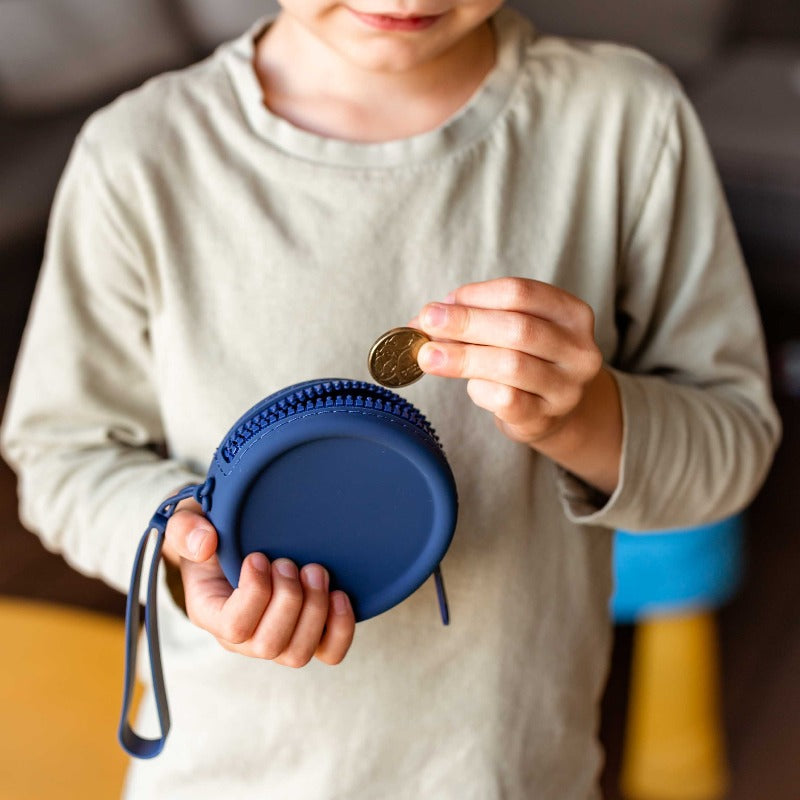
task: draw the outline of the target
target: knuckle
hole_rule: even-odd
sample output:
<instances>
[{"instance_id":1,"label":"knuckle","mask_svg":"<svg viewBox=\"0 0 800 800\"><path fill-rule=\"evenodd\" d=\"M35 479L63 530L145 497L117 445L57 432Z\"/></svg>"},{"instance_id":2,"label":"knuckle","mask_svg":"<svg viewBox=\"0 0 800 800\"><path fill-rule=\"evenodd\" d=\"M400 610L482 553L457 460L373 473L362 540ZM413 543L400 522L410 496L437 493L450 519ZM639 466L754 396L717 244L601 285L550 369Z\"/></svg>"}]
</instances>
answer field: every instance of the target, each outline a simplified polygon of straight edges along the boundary
<instances>
[{"instance_id":1,"label":"knuckle","mask_svg":"<svg viewBox=\"0 0 800 800\"><path fill-rule=\"evenodd\" d=\"M289 650L281 656L281 661L284 665L293 669L298 669L307 665L311 660L313 653L309 653L301 650Z\"/></svg>"},{"instance_id":2,"label":"knuckle","mask_svg":"<svg viewBox=\"0 0 800 800\"><path fill-rule=\"evenodd\" d=\"M473 402L480 404L484 396L484 384L478 379L474 378L470 378L467 380L466 389L467 393Z\"/></svg>"},{"instance_id":3,"label":"knuckle","mask_svg":"<svg viewBox=\"0 0 800 800\"><path fill-rule=\"evenodd\" d=\"M326 618L329 610L329 595L325 592L320 590L316 590L306 595L304 599L304 606L316 616Z\"/></svg>"},{"instance_id":4,"label":"knuckle","mask_svg":"<svg viewBox=\"0 0 800 800\"><path fill-rule=\"evenodd\" d=\"M502 357L500 367L501 373L505 378L513 380L516 379L524 373L527 360L526 355L517 350L507 350Z\"/></svg>"},{"instance_id":5,"label":"knuckle","mask_svg":"<svg viewBox=\"0 0 800 800\"><path fill-rule=\"evenodd\" d=\"M274 605L279 613L284 614L296 614L302 606L304 598L303 590L298 581L290 581L279 586L274 590L270 605Z\"/></svg>"},{"instance_id":6,"label":"knuckle","mask_svg":"<svg viewBox=\"0 0 800 800\"><path fill-rule=\"evenodd\" d=\"M473 360L470 348L453 344L446 347L448 369L453 371L457 375L466 375L470 374L473 367Z\"/></svg>"},{"instance_id":7,"label":"knuckle","mask_svg":"<svg viewBox=\"0 0 800 800\"><path fill-rule=\"evenodd\" d=\"M575 408L582 400L584 393L584 389L582 385L571 385L566 392L566 400L570 408Z\"/></svg>"},{"instance_id":8,"label":"knuckle","mask_svg":"<svg viewBox=\"0 0 800 800\"><path fill-rule=\"evenodd\" d=\"M253 643L251 651L254 657L263 660L271 661L277 659L280 655L282 651L281 646L277 644L270 639L263 639Z\"/></svg>"},{"instance_id":9,"label":"knuckle","mask_svg":"<svg viewBox=\"0 0 800 800\"><path fill-rule=\"evenodd\" d=\"M470 328L473 317L473 313L469 307L460 307L456 306L448 309L448 318L455 333L459 335L464 335Z\"/></svg>"},{"instance_id":10,"label":"knuckle","mask_svg":"<svg viewBox=\"0 0 800 800\"><path fill-rule=\"evenodd\" d=\"M520 316L513 321L510 327L509 334L509 343L511 347L517 350L527 349L536 337L535 327L532 320L528 317Z\"/></svg>"},{"instance_id":11,"label":"knuckle","mask_svg":"<svg viewBox=\"0 0 800 800\"><path fill-rule=\"evenodd\" d=\"M588 330L594 332L595 316L593 308L587 303L579 299L577 309L577 316L581 324Z\"/></svg>"},{"instance_id":12,"label":"knuckle","mask_svg":"<svg viewBox=\"0 0 800 800\"><path fill-rule=\"evenodd\" d=\"M237 618L233 618L224 621L221 628L221 637L232 644L242 644L250 637L251 631L246 621Z\"/></svg>"},{"instance_id":13,"label":"knuckle","mask_svg":"<svg viewBox=\"0 0 800 800\"><path fill-rule=\"evenodd\" d=\"M505 385L500 385L497 391L496 398L496 402L498 410L501 414L507 414L513 411L519 400L519 391L513 387Z\"/></svg>"},{"instance_id":14,"label":"knuckle","mask_svg":"<svg viewBox=\"0 0 800 800\"><path fill-rule=\"evenodd\" d=\"M528 430L528 437L530 441L535 441L540 440L550 432L553 426L553 418L549 416L544 416L539 419L537 423L530 426Z\"/></svg>"},{"instance_id":15,"label":"knuckle","mask_svg":"<svg viewBox=\"0 0 800 800\"><path fill-rule=\"evenodd\" d=\"M523 305L527 297L528 287L524 279L517 277L508 277L503 280L502 290L508 305L515 306Z\"/></svg>"},{"instance_id":16,"label":"knuckle","mask_svg":"<svg viewBox=\"0 0 800 800\"><path fill-rule=\"evenodd\" d=\"M594 344L584 348L580 351L579 362L579 366L581 373L588 377L593 377L601 369L603 361L602 354L597 346Z\"/></svg>"}]
</instances>

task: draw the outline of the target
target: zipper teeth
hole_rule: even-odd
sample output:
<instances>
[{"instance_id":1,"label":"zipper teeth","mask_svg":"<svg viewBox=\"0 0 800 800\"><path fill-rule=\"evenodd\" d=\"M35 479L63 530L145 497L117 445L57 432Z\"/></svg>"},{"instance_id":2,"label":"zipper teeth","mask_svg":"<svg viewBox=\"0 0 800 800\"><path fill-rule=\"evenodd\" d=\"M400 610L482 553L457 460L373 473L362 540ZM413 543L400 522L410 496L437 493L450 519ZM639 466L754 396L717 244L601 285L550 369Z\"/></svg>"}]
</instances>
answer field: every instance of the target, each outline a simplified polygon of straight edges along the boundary
<instances>
[{"instance_id":1,"label":"zipper teeth","mask_svg":"<svg viewBox=\"0 0 800 800\"><path fill-rule=\"evenodd\" d=\"M230 463L247 443L271 425L299 413L327 408L366 408L385 412L409 422L427 434L439 445L439 439L429 422L411 403L387 389L366 382L346 381L327 381L307 386L290 393L256 413L231 432L220 449L220 454L225 463Z\"/></svg>"}]
</instances>

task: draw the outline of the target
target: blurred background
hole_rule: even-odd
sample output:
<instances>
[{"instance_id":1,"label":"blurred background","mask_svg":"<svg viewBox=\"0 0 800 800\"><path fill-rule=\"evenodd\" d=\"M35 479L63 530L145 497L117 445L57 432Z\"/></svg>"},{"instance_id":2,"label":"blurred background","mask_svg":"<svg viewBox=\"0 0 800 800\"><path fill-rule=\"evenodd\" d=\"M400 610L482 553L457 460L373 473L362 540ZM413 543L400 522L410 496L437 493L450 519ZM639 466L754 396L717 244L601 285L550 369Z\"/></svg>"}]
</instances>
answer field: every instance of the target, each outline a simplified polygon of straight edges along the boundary
<instances>
[{"instance_id":1,"label":"blurred background","mask_svg":"<svg viewBox=\"0 0 800 800\"><path fill-rule=\"evenodd\" d=\"M655 55L676 71L697 108L715 154L755 286L768 338L775 395L785 424L784 440L766 485L746 515L744 573L736 595L717 611L722 738L730 779L725 795L732 800L798 800L800 791L800 527L793 501L800 472L800 4L799 0L520 0L516 4L544 31L631 43ZM47 217L54 189L78 129L92 111L153 74L198 60L273 7L261 0L0 0L0 283L4 312L0 318L0 410L4 401L42 255ZM0 599L33 598L121 617L125 598L98 582L79 575L22 529L16 514L15 479L0 462ZM630 681L634 625L618 624L611 672L603 706L602 736L608 755L603 781L606 798L617 799ZM21 800L4 783L0 761L0 800ZM14 657L14 642L3 641L4 661Z\"/></svg>"}]
</instances>

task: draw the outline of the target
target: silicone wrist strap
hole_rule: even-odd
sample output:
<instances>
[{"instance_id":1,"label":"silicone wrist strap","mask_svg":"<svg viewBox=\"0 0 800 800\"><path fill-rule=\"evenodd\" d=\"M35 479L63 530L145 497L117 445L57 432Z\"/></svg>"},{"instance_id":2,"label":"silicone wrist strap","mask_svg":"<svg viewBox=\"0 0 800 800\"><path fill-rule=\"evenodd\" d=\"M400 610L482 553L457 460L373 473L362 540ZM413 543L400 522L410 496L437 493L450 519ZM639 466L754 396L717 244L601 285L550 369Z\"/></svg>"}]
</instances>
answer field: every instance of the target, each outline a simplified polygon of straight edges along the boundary
<instances>
[{"instance_id":1,"label":"silicone wrist strap","mask_svg":"<svg viewBox=\"0 0 800 800\"><path fill-rule=\"evenodd\" d=\"M437 565L433 572L441 618L443 625L449 625L450 618L449 615L449 608L445 590L444 582L441 570L441 566Z\"/></svg>"},{"instance_id":2,"label":"silicone wrist strap","mask_svg":"<svg viewBox=\"0 0 800 800\"><path fill-rule=\"evenodd\" d=\"M118 737L123 749L132 756L143 758L152 758L159 754L163 748L170 726L170 719L160 653L157 622L157 576L167 523L181 500L193 497L207 510L210 487L204 484L188 486L162 503L152 518L140 541L135 557L126 607L126 643L124 689ZM153 529L156 533L155 548L149 570L145 608L145 628L150 660L152 680L161 737L155 739L145 739L134 732L128 721L134 686L141 615L139 599L141 578L143 573L146 548Z\"/></svg>"}]
</instances>

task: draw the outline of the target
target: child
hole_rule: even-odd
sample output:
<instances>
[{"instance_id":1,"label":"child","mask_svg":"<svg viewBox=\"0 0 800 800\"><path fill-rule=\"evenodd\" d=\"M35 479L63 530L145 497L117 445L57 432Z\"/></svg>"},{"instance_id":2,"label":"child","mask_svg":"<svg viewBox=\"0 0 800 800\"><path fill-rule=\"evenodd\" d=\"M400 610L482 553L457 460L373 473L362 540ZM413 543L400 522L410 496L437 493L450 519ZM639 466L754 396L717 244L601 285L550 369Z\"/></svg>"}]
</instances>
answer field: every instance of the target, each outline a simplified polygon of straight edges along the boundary
<instances>
[{"instance_id":1,"label":"child","mask_svg":"<svg viewBox=\"0 0 800 800\"><path fill-rule=\"evenodd\" d=\"M444 563L453 623L442 629L431 584L356 630L346 596L328 592L324 568L250 555L235 593L223 578L214 555L217 536L197 506L187 501L169 524L165 557L186 598L160 587L162 649L174 725L162 756L132 765L126 791L130 798L531 798L557 800L595 798L602 755L595 734L609 652L612 530L683 526L731 514L748 503L765 477L779 434L754 300L709 153L694 114L673 78L648 58L625 48L545 37L495 0L330 3L326 0L286 0L281 12L191 68L157 78L91 117L78 139L56 197L43 269L4 424L4 453L19 472L22 518L75 566L125 591L138 538L155 505L175 489L202 478L216 444L240 413L268 393L300 380L338 376L365 380L365 354L378 333L411 319L435 338L419 355L428 376L403 393L432 419L454 471L460 495L459 527ZM138 725L153 734L153 702L146 696Z\"/></svg>"}]
</instances>

